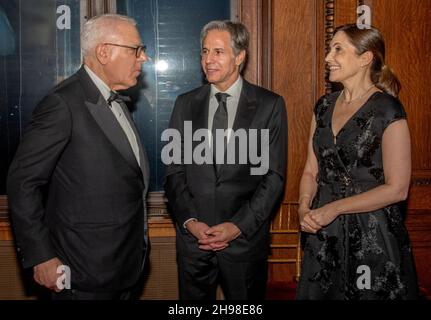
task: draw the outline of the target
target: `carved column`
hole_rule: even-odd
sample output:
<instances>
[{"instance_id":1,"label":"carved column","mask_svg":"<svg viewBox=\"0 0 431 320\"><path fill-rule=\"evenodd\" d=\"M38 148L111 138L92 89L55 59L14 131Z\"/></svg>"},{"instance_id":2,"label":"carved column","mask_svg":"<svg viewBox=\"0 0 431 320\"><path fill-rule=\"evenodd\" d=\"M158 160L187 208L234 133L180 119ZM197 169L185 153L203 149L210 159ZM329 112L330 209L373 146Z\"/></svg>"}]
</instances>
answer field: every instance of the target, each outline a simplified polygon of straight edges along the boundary
<instances>
[{"instance_id":1,"label":"carved column","mask_svg":"<svg viewBox=\"0 0 431 320\"><path fill-rule=\"evenodd\" d=\"M325 0L325 13L324 11L325 17L324 21L325 27L325 55L328 54L329 50L330 50L329 46L332 39L334 30L335 10L335 0ZM325 72L324 76L325 82L325 93L329 93L333 91L332 90L331 84L329 81L329 71L325 66Z\"/></svg>"}]
</instances>

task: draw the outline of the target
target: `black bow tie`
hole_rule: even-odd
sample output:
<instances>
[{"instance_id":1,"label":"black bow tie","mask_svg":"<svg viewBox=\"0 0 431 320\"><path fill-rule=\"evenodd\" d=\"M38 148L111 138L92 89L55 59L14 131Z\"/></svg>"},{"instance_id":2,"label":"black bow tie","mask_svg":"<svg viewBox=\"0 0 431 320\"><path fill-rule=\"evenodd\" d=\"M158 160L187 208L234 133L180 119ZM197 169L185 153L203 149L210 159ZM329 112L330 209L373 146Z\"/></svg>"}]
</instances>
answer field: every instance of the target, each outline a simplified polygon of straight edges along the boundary
<instances>
[{"instance_id":1,"label":"black bow tie","mask_svg":"<svg viewBox=\"0 0 431 320\"><path fill-rule=\"evenodd\" d=\"M110 105L112 101L115 101L119 103L124 102L129 102L131 101L130 97L121 95L116 92L112 91L111 90L109 98L107 99L107 103Z\"/></svg>"}]
</instances>

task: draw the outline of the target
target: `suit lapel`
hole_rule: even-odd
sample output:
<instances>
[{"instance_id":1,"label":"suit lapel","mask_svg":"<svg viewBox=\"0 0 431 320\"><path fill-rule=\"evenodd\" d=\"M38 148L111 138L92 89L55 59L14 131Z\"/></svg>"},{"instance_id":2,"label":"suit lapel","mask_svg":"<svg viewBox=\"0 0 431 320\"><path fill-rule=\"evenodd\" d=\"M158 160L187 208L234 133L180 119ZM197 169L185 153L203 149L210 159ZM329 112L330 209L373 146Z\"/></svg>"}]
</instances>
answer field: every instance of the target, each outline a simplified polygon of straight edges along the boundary
<instances>
[{"instance_id":1,"label":"suit lapel","mask_svg":"<svg viewBox=\"0 0 431 320\"><path fill-rule=\"evenodd\" d=\"M108 105L106 101L101 94L83 67L81 67L77 74L82 84L86 94L86 99L85 104L90 113L97 123L108 139L125 159L128 164L135 170L139 171L139 167L127 137Z\"/></svg>"},{"instance_id":2,"label":"suit lapel","mask_svg":"<svg viewBox=\"0 0 431 320\"><path fill-rule=\"evenodd\" d=\"M148 160L146 152L141 142L140 136L130 113L127 107L124 103L120 103L122 109L135 135L138 145L139 148L140 166L144 179L144 180L146 191L149 185L149 173Z\"/></svg>"},{"instance_id":3,"label":"suit lapel","mask_svg":"<svg viewBox=\"0 0 431 320\"><path fill-rule=\"evenodd\" d=\"M234 132L240 129L244 129L247 131L250 127L250 125L255 115L256 109L256 98L254 90L252 86L243 78L243 87L241 93L235 118L232 129ZM218 176L220 176L226 167L226 163L220 166L218 172ZM230 139L228 143L233 143L235 139ZM236 145L236 154L239 149ZM225 153L227 150L226 145L225 147Z\"/></svg>"},{"instance_id":4,"label":"suit lapel","mask_svg":"<svg viewBox=\"0 0 431 320\"><path fill-rule=\"evenodd\" d=\"M198 93L192 103L193 103L192 107L193 113L192 118L193 116L193 131L204 128L204 129L208 129L208 114L210 94L210 85L204 85Z\"/></svg>"},{"instance_id":5,"label":"suit lapel","mask_svg":"<svg viewBox=\"0 0 431 320\"><path fill-rule=\"evenodd\" d=\"M143 193L144 197L144 201L146 201L146 195L149 189L149 180L150 176L148 159L147 156L146 151L142 145L139 133L137 129L130 113L125 103L119 103L133 131L137 141L139 150L140 167L144 182L144 188ZM144 234L145 234L144 238L145 245L146 243L147 250L145 250L145 255L142 262L142 269L144 265L148 251L148 244L149 246L148 237L148 228L147 211L147 207L144 203Z\"/></svg>"},{"instance_id":6,"label":"suit lapel","mask_svg":"<svg viewBox=\"0 0 431 320\"><path fill-rule=\"evenodd\" d=\"M252 120L253 120L256 110L256 100L255 93L253 88L247 81L243 80L243 87L241 91L241 94L235 118L232 129L235 131L241 128L245 129L249 128Z\"/></svg>"},{"instance_id":7,"label":"suit lapel","mask_svg":"<svg viewBox=\"0 0 431 320\"><path fill-rule=\"evenodd\" d=\"M210 92L210 85L205 85L202 89L196 96L192 103L192 117L193 133L199 129L208 129L208 119ZM200 144L200 141L193 141L192 143L193 149L191 150L195 150L196 146Z\"/></svg>"},{"instance_id":8,"label":"suit lapel","mask_svg":"<svg viewBox=\"0 0 431 320\"><path fill-rule=\"evenodd\" d=\"M210 93L211 88L209 84L208 84L203 86L192 101L191 109L192 111L192 117L193 133L199 129L208 129L208 116ZM210 180L215 180L215 172L212 164L202 164L205 168L204 172ZM195 150L196 146L200 144L200 141L193 141L193 146L192 150Z\"/></svg>"},{"instance_id":9,"label":"suit lapel","mask_svg":"<svg viewBox=\"0 0 431 320\"><path fill-rule=\"evenodd\" d=\"M85 104L93 117L108 139L120 153L124 157L128 164L136 170L138 170L138 164L132 150L129 142L126 135L112 112L106 102L104 98L100 95L99 101L95 104L86 100Z\"/></svg>"}]
</instances>

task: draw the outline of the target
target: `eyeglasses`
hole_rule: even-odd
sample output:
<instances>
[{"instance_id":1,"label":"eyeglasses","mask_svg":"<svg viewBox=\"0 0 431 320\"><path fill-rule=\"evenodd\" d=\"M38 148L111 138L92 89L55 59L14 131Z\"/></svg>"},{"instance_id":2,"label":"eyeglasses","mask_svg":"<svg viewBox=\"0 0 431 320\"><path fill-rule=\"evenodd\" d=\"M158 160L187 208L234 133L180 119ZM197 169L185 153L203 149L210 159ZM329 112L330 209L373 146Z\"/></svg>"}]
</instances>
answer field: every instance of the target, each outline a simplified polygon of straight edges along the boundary
<instances>
[{"instance_id":1,"label":"eyeglasses","mask_svg":"<svg viewBox=\"0 0 431 320\"><path fill-rule=\"evenodd\" d=\"M146 45L134 47L130 46L123 45L111 43L103 43L106 45L110 45L127 48L135 50L135 54L136 58L138 58L143 54L145 54L147 48Z\"/></svg>"}]
</instances>

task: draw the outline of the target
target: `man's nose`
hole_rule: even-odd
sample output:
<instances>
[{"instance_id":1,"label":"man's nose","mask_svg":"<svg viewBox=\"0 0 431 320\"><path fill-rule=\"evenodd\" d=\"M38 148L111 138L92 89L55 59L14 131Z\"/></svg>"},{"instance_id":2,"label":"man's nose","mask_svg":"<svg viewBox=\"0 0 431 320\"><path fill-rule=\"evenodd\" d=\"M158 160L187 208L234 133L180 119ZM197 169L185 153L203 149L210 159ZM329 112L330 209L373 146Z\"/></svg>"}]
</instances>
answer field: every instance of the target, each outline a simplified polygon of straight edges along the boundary
<instances>
[{"instance_id":1,"label":"man's nose","mask_svg":"<svg viewBox=\"0 0 431 320\"><path fill-rule=\"evenodd\" d=\"M138 62L143 63L144 63L151 60L151 58L144 52L142 52L140 56L137 58Z\"/></svg>"},{"instance_id":2,"label":"man's nose","mask_svg":"<svg viewBox=\"0 0 431 320\"><path fill-rule=\"evenodd\" d=\"M204 61L207 65L208 64L212 62L214 57L213 53L209 52L204 56Z\"/></svg>"}]
</instances>

